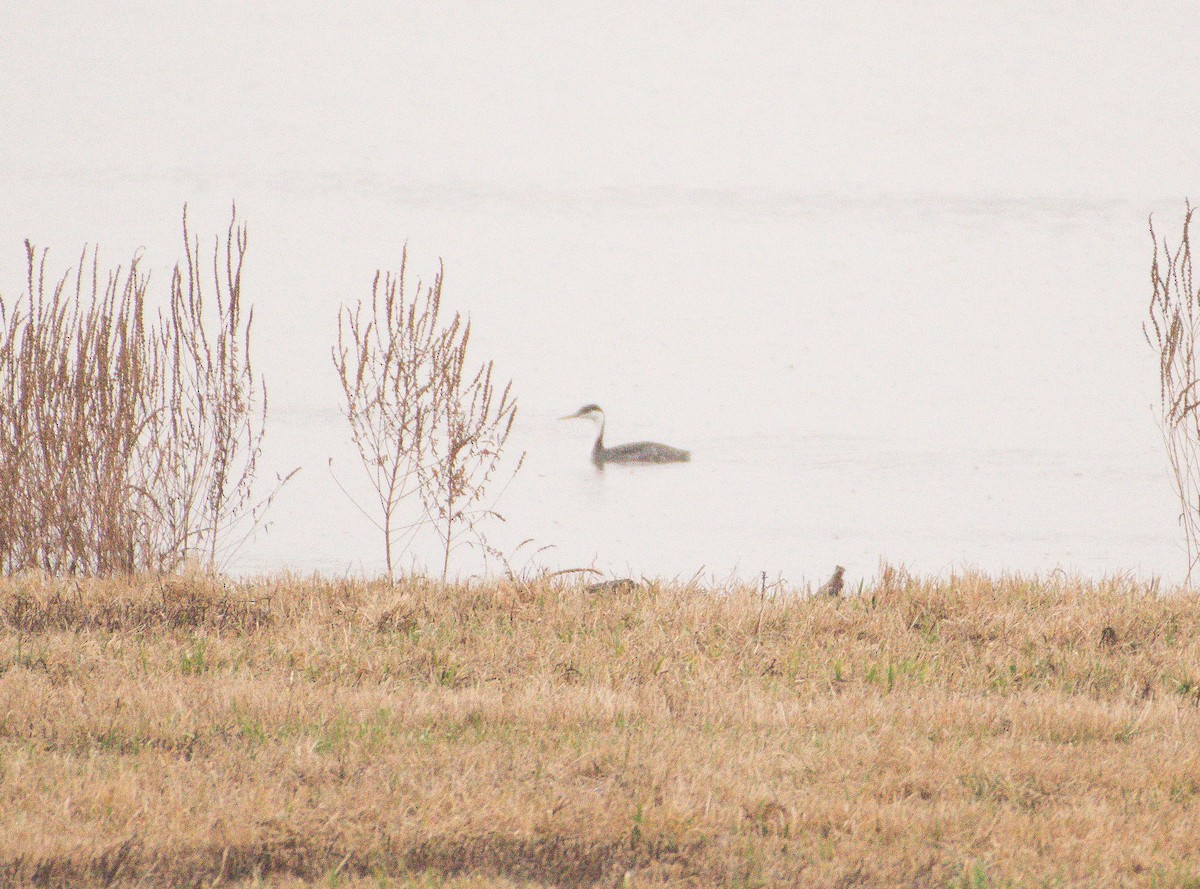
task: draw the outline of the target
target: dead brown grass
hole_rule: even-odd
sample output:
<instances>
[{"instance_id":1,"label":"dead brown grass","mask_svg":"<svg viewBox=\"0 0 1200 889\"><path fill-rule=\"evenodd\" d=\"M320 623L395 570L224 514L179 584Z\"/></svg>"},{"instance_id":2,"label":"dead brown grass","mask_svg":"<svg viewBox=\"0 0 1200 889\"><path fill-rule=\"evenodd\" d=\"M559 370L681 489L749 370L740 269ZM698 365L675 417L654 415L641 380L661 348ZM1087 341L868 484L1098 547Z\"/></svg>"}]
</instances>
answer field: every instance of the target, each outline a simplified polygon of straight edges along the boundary
<instances>
[{"instance_id":1,"label":"dead brown grass","mask_svg":"<svg viewBox=\"0 0 1200 889\"><path fill-rule=\"evenodd\" d=\"M1159 886L1200 886L1200 598L1157 595L1136 583L964 576L930 582L888 570L875 587L848 599L760 598L754 590L651 585L590 596L582 587L512 582L450 587L417 580L398 585L277 578L243 586L196 578L70 581L18 577L0 585L0 886L449 885Z\"/></svg>"}]
</instances>

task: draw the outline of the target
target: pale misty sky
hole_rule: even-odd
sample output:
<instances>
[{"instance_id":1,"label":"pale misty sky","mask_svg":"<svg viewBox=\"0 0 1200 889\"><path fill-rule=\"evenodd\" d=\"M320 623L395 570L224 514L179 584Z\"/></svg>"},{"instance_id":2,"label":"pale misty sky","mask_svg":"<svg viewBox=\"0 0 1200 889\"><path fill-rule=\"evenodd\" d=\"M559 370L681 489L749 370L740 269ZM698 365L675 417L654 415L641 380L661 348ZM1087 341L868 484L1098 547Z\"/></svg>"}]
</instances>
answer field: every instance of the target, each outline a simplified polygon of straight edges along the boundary
<instances>
[{"instance_id":1,"label":"pale misty sky","mask_svg":"<svg viewBox=\"0 0 1200 889\"><path fill-rule=\"evenodd\" d=\"M202 175L237 179L320 171L381 177L386 181L520 190L658 186L724 189L781 189L805 192L1174 198L1195 189L1199 125L1194 88L1200 81L1200 14L1193 3L644 3L594 4L517 3L217 4L7 4L0 17L6 45L0 56L0 168L12 173L105 171L140 176Z\"/></svg>"}]
</instances>

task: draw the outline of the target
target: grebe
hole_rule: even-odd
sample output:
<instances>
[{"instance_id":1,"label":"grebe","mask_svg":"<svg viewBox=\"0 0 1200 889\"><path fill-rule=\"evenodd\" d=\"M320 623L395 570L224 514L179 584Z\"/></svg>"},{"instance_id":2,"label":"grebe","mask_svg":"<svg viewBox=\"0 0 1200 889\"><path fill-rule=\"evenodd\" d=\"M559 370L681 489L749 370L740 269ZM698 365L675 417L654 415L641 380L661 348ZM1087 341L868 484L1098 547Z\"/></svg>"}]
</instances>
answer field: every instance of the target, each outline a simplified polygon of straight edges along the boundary
<instances>
[{"instance_id":1,"label":"grebe","mask_svg":"<svg viewBox=\"0 0 1200 889\"><path fill-rule=\"evenodd\" d=\"M592 462L601 468L607 463L662 463L685 462L690 460L690 452L654 442L637 442L608 448L604 446L603 440L605 417L603 410L597 404L587 404L574 414L559 418L563 420L580 418L590 420L596 424L598 432L592 452Z\"/></svg>"}]
</instances>

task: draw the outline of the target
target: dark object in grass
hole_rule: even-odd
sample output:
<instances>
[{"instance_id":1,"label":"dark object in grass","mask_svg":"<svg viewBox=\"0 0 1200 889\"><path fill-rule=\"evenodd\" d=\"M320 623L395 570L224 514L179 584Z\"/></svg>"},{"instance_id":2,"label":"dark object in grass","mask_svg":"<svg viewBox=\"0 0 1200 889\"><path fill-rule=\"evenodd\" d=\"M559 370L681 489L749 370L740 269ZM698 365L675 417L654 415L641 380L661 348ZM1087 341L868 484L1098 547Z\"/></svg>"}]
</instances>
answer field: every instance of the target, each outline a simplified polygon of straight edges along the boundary
<instances>
[{"instance_id":1,"label":"dark object in grass","mask_svg":"<svg viewBox=\"0 0 1200 889\"><path fill-rule=\"evenodd\" d=\"M817 595L824 595L836 597L840 596L842 592L844 584L843 580L845 568L843 566L837 565L829 580L818 589Z\"/></svg>"},{"instance_id":2,"label":"dark object in grass","mask_svg":"<svg viewBox=\"0 0 1200 889\"><path fill-rule=\"evenodd\" d=\"M617 593L630 592L638 588L639 584L635 581L629 578L620 578L591 584L587 586L587 592L594 594L607 593Z\"/></svg>"}]
</instances>

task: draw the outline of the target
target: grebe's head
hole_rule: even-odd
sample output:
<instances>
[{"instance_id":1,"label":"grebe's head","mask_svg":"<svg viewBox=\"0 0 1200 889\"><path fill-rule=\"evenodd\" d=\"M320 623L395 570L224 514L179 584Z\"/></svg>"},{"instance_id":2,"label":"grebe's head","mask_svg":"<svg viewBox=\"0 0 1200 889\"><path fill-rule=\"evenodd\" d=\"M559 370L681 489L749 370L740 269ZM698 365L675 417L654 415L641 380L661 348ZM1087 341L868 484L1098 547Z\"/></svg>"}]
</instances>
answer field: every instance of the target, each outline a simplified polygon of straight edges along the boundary
<instances>
[{"instance_id":1,"label":"grebe's head","mask_svg":"<svg viewBox=\"0 0 1200 889\"><path fill-rule=\"evenodd\" d=\"M562 420L575 419L589 419L598 425L604 422L604 412L597 404L588 404L580 408L576 413L559 418Z\"/></svg>"}]
</instances>

